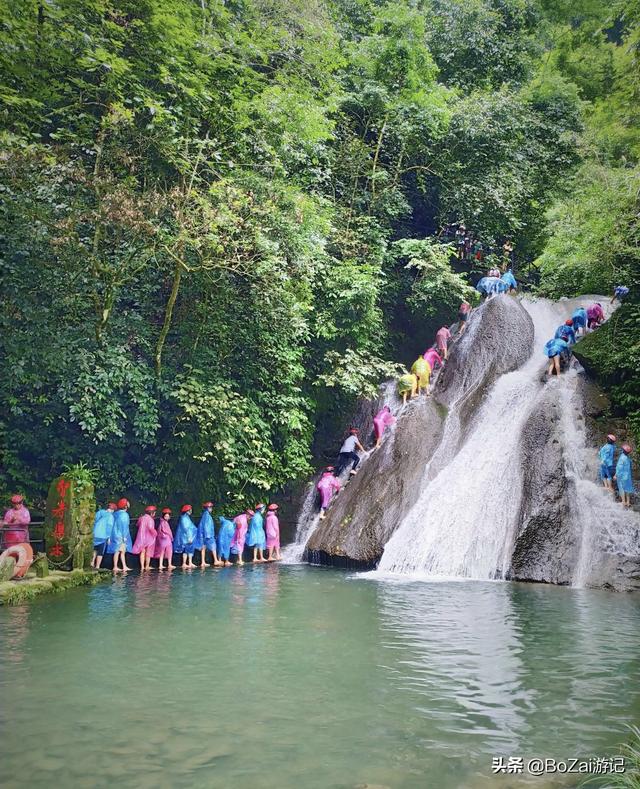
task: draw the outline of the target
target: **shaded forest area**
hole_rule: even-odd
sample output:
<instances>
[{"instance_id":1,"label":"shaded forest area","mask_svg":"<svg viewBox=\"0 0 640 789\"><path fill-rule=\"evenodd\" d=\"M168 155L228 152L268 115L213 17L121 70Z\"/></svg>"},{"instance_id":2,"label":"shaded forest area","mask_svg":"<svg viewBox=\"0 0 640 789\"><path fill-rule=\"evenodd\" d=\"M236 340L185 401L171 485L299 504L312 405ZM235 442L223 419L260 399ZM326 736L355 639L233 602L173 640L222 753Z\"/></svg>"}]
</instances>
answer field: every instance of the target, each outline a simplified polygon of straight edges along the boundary
<instances>
[{"instance_id":1,"label":"shaded forest area","mask_svg":"<svg viewBox=\"0 0 640 789\"><path fill-rule=\"evenodd\" d=\"M308 474L314 448L340 429L355 400L410 361L470 291L474 273L452 268L451 251L437 234L444 224L462 220L488 246L513 237L518 264L539 268L539 291L554 297L609 291L620 282L633 288L631 297L608 326L583 341L583 353L611 393L613 407L640 432L640 164L640 2L636 0L182 0L26 0L0 5L1 263L2 274L0 419L1 489L19 489L37 502L63 467L80 462L96 470L98 490L148 497L223 497L230 502L266 494Z\"/></svg>"}]
</instances>

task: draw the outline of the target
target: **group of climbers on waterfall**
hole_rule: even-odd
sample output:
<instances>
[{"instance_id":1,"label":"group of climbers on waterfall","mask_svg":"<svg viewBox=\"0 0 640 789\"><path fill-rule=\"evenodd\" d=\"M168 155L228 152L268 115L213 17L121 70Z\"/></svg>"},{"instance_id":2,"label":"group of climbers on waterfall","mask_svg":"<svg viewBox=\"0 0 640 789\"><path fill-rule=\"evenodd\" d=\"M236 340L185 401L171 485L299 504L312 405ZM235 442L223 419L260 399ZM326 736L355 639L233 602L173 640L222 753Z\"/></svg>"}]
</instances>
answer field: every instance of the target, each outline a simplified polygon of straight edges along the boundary
<instances>
[{"instance_id":1,"label":"group of climbers on waterfall","mask_svg":"<svg viewBox=\"0 0 640 789\"><path fill-rule=\"evenodd\" d=\"M547 370L547 375L560 375L563 366L569 365L572 354L572 347L580 337L597 328L605 319L604 309L600 302L595 302L587 308L580 306L576 308L570 318L566 319L556 330L554 337L547 341L544 347L544 352L550 361Z\"/></svg>"},{"instance_id":2,"label":"group of climbers on waterfall","mask_svg":"<svg viewBox=\"0 0 640 789\"><path fill-rule=\"evenodd\" d=\"M209 551L213 567L232 566L231 557L236 556L236 564L243 566L245 547L253 549L252 563L280 560L280 534L277 504L258 503L254 509L248 508L232 519L220 516L220 525L216 535L212 501L204 501L198 525L192 519L193 509L190 504L183 504L174 536L171 527L172 509L165 507L157 519L157 506L149 505L138 519L135 542L131 538L129 509L130 502L122 497L117 503L111 502L96 513L93 526L93 539L94 547L91 567L100 569L105 554L113 555L113 573L126 572L131 569L126 562L126 553L139 555L141 571L152 570L151 560L158 560L158 570L177 569L172 557L176 554L182 557L181 569L205 568L211 566L206 560ZM193 559L195 552L200 554L200 564L196 565ZM268 548L268 557L263 555Z\"/></svg>"},{"instance_id":3,"label":"group of climbers on waterfall","mask_svg":"<svg viewBox=\"0 0 640 789\"><path fill-rule=\"evenodd\" d=\"M518 284L510 266L502 274L498 268L495 267L488 270L486 275L479 280L476 286L476 290L483 296L489 298L500 293L515 293L518 288Z\"/></svg>"},{"instance_id":4,"label":"group of climbers on waterfall","mask_svg":"<svg viewBox=\"0 0 640 789\"><path fill-rule=\"evenodd\" d=\"M634 493L631 456L632 448L628 443L622 444L620 453L616 462L615 455L617 438L614 434L609 434L606 442L599 451L600 467L599 476L605 488L615 494L614 482L615 483L623 506L630 507L631 503L630 497Z\"/></svg>"}]
</instances>

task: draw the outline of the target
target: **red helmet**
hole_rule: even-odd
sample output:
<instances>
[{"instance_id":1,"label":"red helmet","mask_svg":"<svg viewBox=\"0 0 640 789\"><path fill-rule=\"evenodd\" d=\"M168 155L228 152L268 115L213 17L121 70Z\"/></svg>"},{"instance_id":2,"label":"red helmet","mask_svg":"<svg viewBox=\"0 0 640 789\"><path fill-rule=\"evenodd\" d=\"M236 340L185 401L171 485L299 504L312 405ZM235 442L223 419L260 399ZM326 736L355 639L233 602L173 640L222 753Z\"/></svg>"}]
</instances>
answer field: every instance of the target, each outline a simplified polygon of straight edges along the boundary
<instances>
[{"instance_id":1,"label":"red helmet","mask_svg":"<svg viewBox=\"0 0 640 789\"><path fill-rule=\"evenodd\" d=\"M628 444L624 444L622 445L622 449L626 454L630 454L632 450L631 446Z\"/></svg>"},{"instance_id":2,"label":"red helmet","mask_svg":"<svg viewBox=\"0 0 640 789\"><path fill-rule=\"evenodd\" d=\"M117 508L120 509L125 509L130 506L130 502L125 498L121 498L118 502L117 504Z\"/></svg>"},{"instance_id":3,"label":"red helmet","mask_svg":"<svg viewBox=\"0 0 640 789\"><path fill-rule=\"evenodd\" d=\"M202 504L203 508L212 507L214 506L212 502L211 501L207 501Z\"/></svg>"},{"instance_id":4,"label":"red helmet","mask_svg":"<svg viewBox=\"0 0 640 789\"><path fill-rule=\"evenodd\" d=\"M186 504L181 507L181 513L185 513L191 510L192 510L192 506L190 504Z\"/></svg>"},{"instance_id":5,"label":"red helmet","mask_svg":"<svg viewBox=\"0 0 640 789\"><path fill-rule=\"evenodd\" d=\"M570 318L565 321L565 325L569 326L573 326L573 319Z\"/></svg>"},{"instance_id":6,"label":"red helmet","mask_svg":"<svg viewBox=\"0 0 640 789\"><path fill-rule=\"evenodd\" d=\"M158 508L154 505L149 505L145 508L145 512L148 513L155 513L157 509Z\"/></svg>"},{"instance_id":7,"label":"red helmet","mask_svg":"<svg viewBox=\"0 0 640 789\"><path fill-rule=\"evenodd\" d=\"M335 469L335 467L330 465L325 468L326 473L327 472L333 472Z\"/></svg>"},{"instance_id":8,"label":"red helmet","mask_svg":"<svg viewBox=\"0 0 640 789\"><path fill-rule=\"evenodd\" d=\"M607 436L607 440L610 442L615 443L617 439L616 440L616 436L612 434L608 434Z\"/></svg>"},{"instance_id":9,"label":"red helmet","mask_svg":"<svg viewBox=\"0 0 640 789\"><path fill-rule=\"evenodd\" d=\"M268 511L274 511L278 509L279 507L279 505L275 503L273 503L268 505Z\"/></svg>"},{"instance_id":10,"label":"red helmet","mask_svg":"<svg viewBox=\"0 0 640 789\"><path fill-rule=\"evenodd\" d=\"M20 504L24 501L24 497L22 495L18 494L13 494L15 495L12 495L10 500L11 504Z\"/></svg>"},{"instance_id":11,"label":"red helmet","mask_svg":"<svg viewBox=\"0 0 640 789\"><path fill-rule=\"evenodd\" d=\"M108 509L112 509L115 510L119 507L118 506L115 502L109 502L107 506Z\"/></svg>"},{"instance_id":12,"label":"red helmet","mask_svg":"<svg viewBox=\"0 0 640 789\"><path fill-rule=\"evenodd\" d=\"M162 509L162 513L163 515L168 514L172 514L172 510L170 508L166 507Z\"/></svg>"},{"instance_id":13,"label":"red helmet","mask_svg":"<svg viewBox=\"0 0 640 789\"><path fill-rule=\"evenodd\" d=\"M245 511L246 514L252 516L255 514L254 510L250 508L247 508Z\"/></svg>"},{"instance_id":14,"label":"red helmet","mask_svg":"<svg viewBox=\"0 0 640 789\"><path fill-rule=\"evenodd\" d=\"M354 427L352 427L349 429L349 433L354 435L359 433L359 429Z\"/></svg>"}]
</instances>

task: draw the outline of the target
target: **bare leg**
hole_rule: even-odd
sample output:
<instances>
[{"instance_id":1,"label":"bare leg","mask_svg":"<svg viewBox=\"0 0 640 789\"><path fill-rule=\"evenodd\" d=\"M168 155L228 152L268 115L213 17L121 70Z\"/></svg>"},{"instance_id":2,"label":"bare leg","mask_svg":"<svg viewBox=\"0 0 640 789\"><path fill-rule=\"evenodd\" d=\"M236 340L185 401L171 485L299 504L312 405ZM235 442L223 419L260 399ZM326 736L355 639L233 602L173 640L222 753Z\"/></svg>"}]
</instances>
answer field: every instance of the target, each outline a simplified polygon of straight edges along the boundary
<instances>
[{"instance_id":1,"label":"bare leg","mask_svg":"<svg viewBox=\"0 0 640 789\"><path fill-rule=\"evenodd\" d=\"M205 562L206 556L206 549L204 546L201 550L201 562L200 566L203 568L209 566L209 564Z\"/></svg>"},{"instance_id":2,"label":"bare leg","mask_svg":"<svg viewBox=\"0 0 640 789\"><path fill-rule=\"evenodd\" d=\"M259 547L258 552L258 561L261 562L265 562L266 560L264 557L263 549Z\"/></svg>"},{"instance_id":3,"label":"bare leg","mask_svg":"<svg viewBox=\"0 0 640 789\"><path fill-rule=\"evenodd\" d=\"M99 555L96 557L95 568L96 570L100 568L103 559L103 555Z\"/></svg>"},{"instance_id":4,"label":"bare leg","mask_svg":"<svg viewBox=\"0 0 640 789\"><path fill-rule=\"evenodd\" d=\"M146 568L146 550L142 549L139 556L140 566L140 570L145 572Z\"/></svg>"},{"instance_id":5,"label":"bare leg","mask_svg":"<svg viewBox=\"0 0 640 789\"><path fill-rule=\"evenodd\" d=\"M121 553L123 567L123 571L126 572L133 570L132 569L131 567L130 569L126 563L126 550L122 550Z\"/></svg>"},{"instance_id":6,"label":"bare leg","mask_svg":"<svg viewBox=\"0 0 640 789\"><path fill-rule=\"evenodd\" d=\"M93 553L90 565L92 569L93 568L94 568L97 558L97 554L98 555L96 550L94 550Z\"/></svg>"},{"instance_id":7,"label":"bare leg","mask_svg":"<svg viewBox=\"0 0 640 789\"><path fill-rule=\"evenodd\" d=\"M219 558L217 554L217 550L214 548L212 552L213 562L214 566L222 566L223 563Z\"/></svg>"},{"instance_id":8,"label":"bare leg","mask_svg":"<svg viewBox=\"0 0 640 789\"><path fill-rule=\"evenodd\" d=\"M258 561L257 554L258 550L255 546L253 549L253 556L252 563L256 563Z\"/></svg>"}]
</instances>

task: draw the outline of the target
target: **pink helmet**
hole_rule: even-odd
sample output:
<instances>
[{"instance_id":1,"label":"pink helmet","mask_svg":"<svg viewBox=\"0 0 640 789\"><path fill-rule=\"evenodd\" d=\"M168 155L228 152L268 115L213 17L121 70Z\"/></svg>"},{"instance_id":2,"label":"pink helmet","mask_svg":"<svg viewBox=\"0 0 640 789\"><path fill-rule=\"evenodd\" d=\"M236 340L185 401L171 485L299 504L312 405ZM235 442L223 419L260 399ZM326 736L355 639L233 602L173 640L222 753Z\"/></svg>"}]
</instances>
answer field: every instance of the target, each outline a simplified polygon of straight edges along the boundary
<instances>
[{"instance_id":1,"label":"pink helmet","mask_svg":"<svg viewBox=\"0 0 640 789\"><path fill-rule=\"evenodd\" d=\"M608 434L607 436L607 440L612 443L615 443L617 439L616 440L616 436L612 434Z\"/></svg>"},{"instance_id":2,"label":"pink helmet","mask_svg":"<svg viewBox=\"0 0 640 789\"><path fill-rule=\"evenodd\" d=\"M628 444L624 444L622 445L622 449L626 454L630 454L632 450L631 446Z\"/></svg>"},{"instance_id":3,"label":"pink helmet","mask_svg":"<svg viewBox=\"0 0 640 789\"><path fill-rule=\"evenodd\" d=\"M24 501L24 497L22 495L18 494L13 494L15 495L12 495L10 500L11 504L20 504Z\"/></svg>"}]
</instances>

